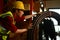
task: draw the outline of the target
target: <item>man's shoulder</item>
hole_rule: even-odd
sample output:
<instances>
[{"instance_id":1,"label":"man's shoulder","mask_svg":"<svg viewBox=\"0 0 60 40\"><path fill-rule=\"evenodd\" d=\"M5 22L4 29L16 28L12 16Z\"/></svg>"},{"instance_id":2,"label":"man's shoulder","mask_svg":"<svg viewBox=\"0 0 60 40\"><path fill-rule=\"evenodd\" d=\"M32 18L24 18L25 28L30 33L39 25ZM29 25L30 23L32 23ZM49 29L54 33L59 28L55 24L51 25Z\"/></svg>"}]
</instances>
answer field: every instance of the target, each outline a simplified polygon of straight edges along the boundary
<instances>
[{"instance_id":1,"label":"man's shoulder","mask_svg":"<svg viewBox=\"0 0 60 40\"><path fill-rule=\"evenodd\" d=\"M8 12L1 14L0 13L0 17L5 18L6 16L10 16L13 17L13 15L11 11L8 11Z\"/></svg>"}]
</instances>

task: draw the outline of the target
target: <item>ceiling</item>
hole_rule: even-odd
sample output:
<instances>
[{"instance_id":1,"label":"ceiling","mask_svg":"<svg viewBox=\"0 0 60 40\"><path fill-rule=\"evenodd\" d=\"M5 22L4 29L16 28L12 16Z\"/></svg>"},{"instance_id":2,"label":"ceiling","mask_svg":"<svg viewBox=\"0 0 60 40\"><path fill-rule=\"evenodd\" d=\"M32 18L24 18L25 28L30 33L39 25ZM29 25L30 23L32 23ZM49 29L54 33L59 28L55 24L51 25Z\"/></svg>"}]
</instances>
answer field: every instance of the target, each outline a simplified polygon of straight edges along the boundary
<instances>
[{"instance_id":1,"label":"ceiling","mask_svg":"<svg viewBox=\"0 0 60 40\"><path fill-rule=\"evenodd\" d=\"M43 1L60 1L60 0L42 0ZM40 0L40 1L41 1L41 0Z\"/></svg>"},{"instance_id":2,"label":"ceiling","mask_svg":"<svg viewBox=\"0 0 60 40\"><path fill-rule=\"evenodd\" d=\"M46 1L46 7L49 8L60 8L60 0L54 0L56 1L52 0L54 1Z\"/></svg>"},{"instance_id":3,"label":"ceiling","mask_svg":"<svg viewBox=\"0 0 60 40\"><path fill-rule=\"evenodd\" d=\"M34 9L35 8L37 10L41 7L37 4L41 2L38 1L44 1L46 3L44 3L46 8L48 9L49 8L60 8L60 0L33 0L35 3ZM31 0L21 0L25 3L29 3Z\"/></svg>"}]
</instances>

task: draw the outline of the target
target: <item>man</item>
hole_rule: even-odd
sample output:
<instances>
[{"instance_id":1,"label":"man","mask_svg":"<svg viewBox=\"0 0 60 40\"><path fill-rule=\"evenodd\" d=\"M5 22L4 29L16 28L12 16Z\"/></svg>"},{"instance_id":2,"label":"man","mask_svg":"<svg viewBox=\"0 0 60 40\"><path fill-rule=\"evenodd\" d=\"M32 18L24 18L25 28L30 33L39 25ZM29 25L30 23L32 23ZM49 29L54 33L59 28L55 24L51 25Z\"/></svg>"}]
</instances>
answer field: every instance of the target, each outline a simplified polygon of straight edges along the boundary
<instances>
[{"instance_id":1,"label":"man","mask_svg":"<svg viewBox=\"0 0 60 40\"><path fill-rule=\"evenodd\" d=\"M14 33L22 33L27 31L27 29L19 29L15 26L15 22L16 23L23 21L25 19L31 18L32 16L36 16L34 15L23 16L24 12L22 12L26 9L24 9L24 5L23 2L19 1L17 1L13 3L12 10L7 12L6 12L6 17L4 14L2 18L6 21L4 22L7 22L8 26L2 23L2 26L8 30L9 30ZM7 16L9 13L11 15Z\"/></svg>"},{"instance_id":2,"label":"man","mask_svg":"<svg viewBox=\"0 0 60 40\"><path fill-rule=\"evenodd\" d=\"M24 19L28 19L32 17L32 16L36 16L35 15L31 15L23 16L24 12L22 12L26 9L24 9L24 5L22 1L15 1L17 2L13 2L12 9L11 11L8 11L2 14L0 14L0 25L7 30L12 32L13 33L22 33L27 31L27 29L26 28L22 29L18 29L15 25L15 23L17 23L23 21ZM8 7L5 11L8 9L10 10ZM13 36L13 35L12 34L12 36ZM7 40L8 40L8 39L7 38Z\"/></svg>"}]
</instances>

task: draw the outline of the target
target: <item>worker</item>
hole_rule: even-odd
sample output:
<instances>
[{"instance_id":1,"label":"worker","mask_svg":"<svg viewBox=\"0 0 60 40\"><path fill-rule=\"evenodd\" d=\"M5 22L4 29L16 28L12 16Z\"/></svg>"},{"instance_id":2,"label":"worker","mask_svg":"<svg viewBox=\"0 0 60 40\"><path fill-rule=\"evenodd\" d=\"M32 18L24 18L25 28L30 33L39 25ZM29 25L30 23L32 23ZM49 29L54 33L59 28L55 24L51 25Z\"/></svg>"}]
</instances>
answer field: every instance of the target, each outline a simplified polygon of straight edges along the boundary
<instances>
[{"instance_id":1,"label":"worker","mask_svg":"<svg viewBox=\"0 0 60 40\"><path fill-rule=\"evenodd\" d=\"M0 25L6 29L7 30L11 31L13 33L22 33L27 31L29 29L23 28L25 29L19 29L15 26L15 22L16 23L23 21L24 19L28 19L36 15L31 15L23 16L25 8L24 9L24 5L22 1L15 1L17 2L13 2L12 6L12 10L6 12L2 14L0 14ZM7 7L6 11L8 9Z\"/></svg>"},{"instance_id":2,"label":"worker","mask_svg":"<svg viewBox=\"0 0 60 40\"><path fill-rule=\"evenodd\" d=\"M17 23L23 21L25 20L23 19L28 19L36 15L32 14L34 15L31 15L23 16L25 8L24 9L24 4L20 1L16 1L13 5L13 10L12 11L14 18L14 19L16 22ZM14 12L15 10L15 14Z\"/></svg>"},{"instance_id":3,"label":"worker","mask_svg":"<svg viewBox=\"0 0 60 40\"><path fill-rule=\"evenodd\" d=\"M0 17L2 17L7 24L9 26L4 25L6 24L1 24L2 26L8 30L9 30L14 33L22 33L27 31L27 29L19 29L15 26L15 22L16 23L23 21L24 19L28 19L36 15L31 15L23 16L24 12L22 12L26 9L24 9L24 5L22 1L15 1L17 2L13 2L12 10L7 12L2 15L0 15ZM10 15L9 16L9 14L10 14Z\"/></svg>"}]
</instances>

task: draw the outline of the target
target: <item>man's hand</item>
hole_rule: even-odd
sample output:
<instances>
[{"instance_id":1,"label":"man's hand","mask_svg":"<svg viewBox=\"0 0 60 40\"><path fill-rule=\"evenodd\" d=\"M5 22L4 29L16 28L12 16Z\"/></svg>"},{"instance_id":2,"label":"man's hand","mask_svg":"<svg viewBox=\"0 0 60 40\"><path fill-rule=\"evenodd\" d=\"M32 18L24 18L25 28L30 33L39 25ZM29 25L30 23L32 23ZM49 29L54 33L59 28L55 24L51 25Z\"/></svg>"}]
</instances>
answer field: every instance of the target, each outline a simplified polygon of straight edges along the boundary
<instances>
[{"instance_id":1,"label":"man's hand","mask_svg":"<svg viewBox=\"0 0 60 40\"><path fill-rule=\"evenodd\" d=\"M28 29L31 29L33 25L32 24L31 22L28 27Z\"/></svg>"}]
</instances>

